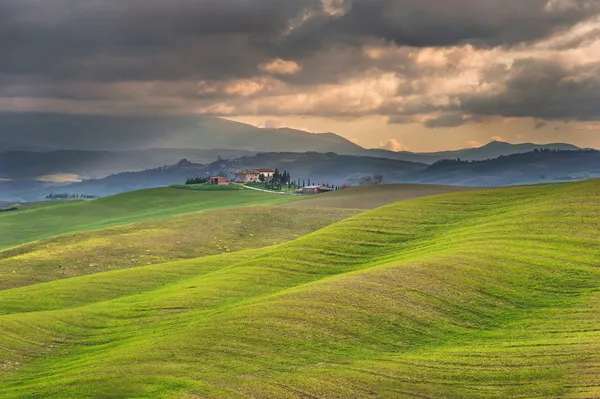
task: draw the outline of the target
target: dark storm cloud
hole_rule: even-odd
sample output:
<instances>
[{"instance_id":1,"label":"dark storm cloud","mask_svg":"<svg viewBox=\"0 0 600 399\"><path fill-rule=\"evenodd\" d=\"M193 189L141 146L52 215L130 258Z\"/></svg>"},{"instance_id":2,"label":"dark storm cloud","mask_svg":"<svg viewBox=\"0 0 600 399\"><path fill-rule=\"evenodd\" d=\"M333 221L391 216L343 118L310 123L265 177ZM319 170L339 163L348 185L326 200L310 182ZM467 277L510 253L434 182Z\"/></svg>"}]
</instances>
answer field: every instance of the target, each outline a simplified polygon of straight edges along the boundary
<instances>
[{"instance_id":1,"label":"dark storm cloud","mask_svg":"<svg viewBox=\"0 0 600 399\"><path fill-rule=\"evenodd\" d=\"M195 1L173 0L77 1L69 0L4 0L0 23L0 73L42 74L54 77L76 79L175 79L195 74L240 75L252 73L256 62L266 56L257 56L255 48L265 46L272 36L286 28L288 21L314 1L302 0L289 1L273 0L209 0Z\"/></svg>"},{"instance_id":2,"label":"dark storm cloud","mask_svg":"<svg viewBox=\"0 0 600 399\"><path fill-rule=\"evenodd\" d=\"M210 78L247 76L255 72L256 63L275 56L294 59L310 59L316 51L338 43L353 46L374 38L390 40L400 44L420 47L452 45L467 42L482 45L512 44L543 38L552 32L589 17L595 2L578 1L566 9L548 10L548 0L381 0L346 0L345 14L331 16L326 13L319 0L104 0L3 0L0 19L0 72L15 74L41 74L63 79L174 79L200 75ZM284 34L290 25L302 13L308 13L307 20L289 34Z\"/></svg>"},{"instance_id":3,"label":"dark storm cloud","mask_svg":"<svg viewBox=\"0 0 600 399\"><path fill-rule=\"evenodd\" d=\"M351 9L344 17L331 21L322 28L324 32L334 35L361 36L374 36L394 41L398 44L418 47L454 45L460 43L469 43L486 46L508 45L537 40L547 36L556 30L571 26L600 10L600 4L594 0L566 0L554 2L545 0L355 0Z\"/></svg>"},{"instance_id":4,"label":"dark storm cloud","mask_svg":"<svg viewBox=\"0 0 600 399\"><path fill-rule=\"evenodd\" d=\"M414 49L471 44L475 49L502 48L525 48L556 33L592 18L600 12L600 1L590 0L167 0L0 0L0 99L39 99L39 109L50 110L56 105L62 112L70 106L56 101L77 100L80 112L88 112L95 107L108 111L116 105L121 110L187 113L222 101L214 113L227 109L288 114L295 112L288 107L283 110L269 108L271 100L248 106L250 99L273 96L298 95L319 85L332 85L356 78L389 72L403 78L397 90L397 96L426 96L426 84L421 87L412 83L430 77L453 76L461 72L461 58L469 55L459 51L448 59L442 70L417 63L411 57ZM386 88L375 84L375 94L367 98L381 105L373 111L390 117L391 122L413 121L415 115L437 114L424 122L429 127L451 126L474 120L474 115L528 116L543 119L599 119L596 69L586 66L568 68L556 63L532 59L520 61L512 68L497 66L486 68L481 81L500 88L492 93L480 92L473 94L455 93L453 105L441 105L426 100L406 103L400 111L395 103L378 97ZM352 114L353 108L340 105L341 91L324 99L313 99L314 107L299 105L298 114L341 115ZM297 63L298 69L292 73L266 72L259 67L276 59ZM598 30L591 30L586 34L555 44L557 50L573 48L597 39ZM394 48L393 52L370 57L364 53L368 46ZM371 112L363 100L354 96L355 103L366 113ZM9 101L10 109L18 109L21 102ZM262 74L261 81L248 81ZM275 78L263 80L269 73Z\"/></svg>"},{"instance_id":5,"label":"dark storm cloud","mask_svg":"<svg viewBox=\"0 0 600 399\"><path fill-rule=\"evenodd\" d=\"M572 67L566 66L557 61L532 59L517 60L510 68L503 66L494 66L483 74L484 82L499 85L499 90L489 93L462 95L460 99L463 111L473 114L484 115L498 115L508 117L531 117L547 120L565 119L586 120L595 120L600 118L600 63Z\"/></svg>"},{"instance_id":6,"label":"dark storm cloud","mask_svg":"<svg viewBox=\"0 0 600 399\"><path fill-rule=\"evenodd\" d=\"M467 124L472 123L485 122L486 118L479 116L472 116L466 115L459 113L449 113L437 117L426 119L423 124L426 127L431 129L442 128L447 128L458 127Z\"/></svg>"}]
</instances>

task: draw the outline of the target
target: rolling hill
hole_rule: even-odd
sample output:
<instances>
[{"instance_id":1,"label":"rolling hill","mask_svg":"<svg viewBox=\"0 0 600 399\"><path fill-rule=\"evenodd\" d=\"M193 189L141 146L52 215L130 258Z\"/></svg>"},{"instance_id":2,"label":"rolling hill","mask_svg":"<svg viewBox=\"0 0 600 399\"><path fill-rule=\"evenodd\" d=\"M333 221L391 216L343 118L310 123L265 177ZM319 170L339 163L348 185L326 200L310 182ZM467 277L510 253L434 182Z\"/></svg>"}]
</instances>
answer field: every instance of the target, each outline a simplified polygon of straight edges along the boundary
<instances>
[{"instance_id":1,"label":"rolling hill","mask_svg":"<svg viewBox=\"0 0 600 399\"><path fill-rule=\"evenodd\" d=\"M23 243L62 234L84 230L91 230L143 221L162 219L194 212L243 206L273 205L295 200L299 197L276 195L233 187L229 189L213 189L196 190L186 187L166 187L150 190L141 190L91 201L47 202L23 206L18 212L8 212L0 215L0 250Z\"/></svg>"},{"instance_id":2,"label":"rolling hill","mask_svg":"<svg viewBox=\"0 0 600 399\"><path fill-rule=\"evenodd\" d=\"M0 346L3 362L0 395L5 398L31 397L42 394L46 398L125 398L350 397L415 398L597 397L600 393L600 269L600 231L597 227L600 181L579 183L458 193L409 200L366 212L284 244L262 249L102 273L0 291Z\"/></svg>"},{"instance_id":3,"label":"rolling hill","mask_svg":"<svg viewBox=\"0 0 600 399\"><path fill-rule=\"evenodd\" d=\"M0 248L0 290L54 280L113 270L219 254L264 247L289 241L366 210L397 201L437 194L467 190L468 188L439 186L391 185L375 187L352 187L322 196L279 198L271 194L234 190L208 190L154 189L114 197L100 207L95 201L71 203L64 207L37 206L37 212L31 212L31 206L20 209L19 218L15 212L12 220L0 218L0 235L5 238L4 245L22 244L10 249ZM171 207L173 203L189 204L197 201L198 207L171 209L171 213L157 214L139 204L152 203L154 208ZM62 216L66 219L68 215L79 215L69 227L55 222ZM126 218L117 218L123 210L131 212ZM110 226L105 228L99 221Z\"/></svg>"}]
</instances>

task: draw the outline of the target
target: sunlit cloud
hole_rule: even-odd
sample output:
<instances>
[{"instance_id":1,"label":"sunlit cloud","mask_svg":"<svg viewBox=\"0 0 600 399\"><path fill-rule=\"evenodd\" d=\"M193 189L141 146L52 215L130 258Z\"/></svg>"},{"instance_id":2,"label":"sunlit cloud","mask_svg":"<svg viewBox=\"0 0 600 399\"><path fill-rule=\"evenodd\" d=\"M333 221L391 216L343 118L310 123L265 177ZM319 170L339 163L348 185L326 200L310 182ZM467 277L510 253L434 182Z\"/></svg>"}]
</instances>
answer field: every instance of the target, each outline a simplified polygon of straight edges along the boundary
<instances>
[{"instance_id":1,"label":"sunlit cloud","mask_svg":"<svg viewBox=\"0 0 600 399\"><path fill-rule=\"evenodd\" d=\"M294 61L288 61L277 58L277 59L270 61L266 63L260 64L258 69L263 72L280 75L292 75L298 73L302 68L299 64Z\"/></svg>"},{"instance_id":2,"label":"sunlit cloud","mask_svg":"<svg viewBox=\"0 0 600 399\"><path fill-rule=\"evenodd\" d=\"M57 183L71 183L83 181L80 177L74 174L62 173L58 173L60 174L56 174L40 176L35 180L42 182Z\"/></svg>"},{"instance_id":3,"label":"sunlit cloud","mask_svg":"<svg viewBox=\"0 0 600 399\"><path fill-rule=\"evenodd\" d=\"M395 139L391 139L386 143L381 143L380 148L387 150L396 152L403 151L407 151L409 150L407 146L403 143Z\"/></svg>"}]
</instances>

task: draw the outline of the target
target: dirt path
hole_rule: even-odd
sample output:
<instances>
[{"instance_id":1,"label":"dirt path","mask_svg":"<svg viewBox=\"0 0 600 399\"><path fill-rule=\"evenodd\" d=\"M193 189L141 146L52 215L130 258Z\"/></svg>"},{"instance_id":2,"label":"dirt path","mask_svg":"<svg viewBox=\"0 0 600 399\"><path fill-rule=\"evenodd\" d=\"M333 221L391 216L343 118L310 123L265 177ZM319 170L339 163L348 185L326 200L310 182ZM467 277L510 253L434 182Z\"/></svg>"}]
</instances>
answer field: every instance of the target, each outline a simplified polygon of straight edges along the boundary
<instances>
[{"instance_id":1,"label":"dirt path","mask_svg":"<svg viewBox=\"0 0 600 399\"><path fill-rule=\"evenodd\" d=\"M232 183L247 189L249 189L257 191L265 192L273 194L282 195L298 195L296 194L285 192L280 192L269 190L259 189L254 187L250 187L242 184L236 183Z\"/></svg>"}]
</instances>

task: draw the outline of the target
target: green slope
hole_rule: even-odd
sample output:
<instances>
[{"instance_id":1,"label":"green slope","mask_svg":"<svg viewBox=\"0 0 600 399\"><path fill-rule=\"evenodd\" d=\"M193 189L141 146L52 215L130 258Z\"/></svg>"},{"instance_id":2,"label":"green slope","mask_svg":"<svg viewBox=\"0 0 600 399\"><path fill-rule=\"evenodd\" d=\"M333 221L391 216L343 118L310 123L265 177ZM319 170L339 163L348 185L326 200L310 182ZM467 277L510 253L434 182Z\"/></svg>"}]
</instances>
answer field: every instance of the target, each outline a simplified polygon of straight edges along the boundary
<instances>
[{"instance_id":1,"label":"green slope","mask_svg":"<svg viewBox=\"0 0 600 399\"><path fill-rule=\"evenodd\" d=\"M467 191L476 191L482 189L475 187L447 186L428 184L384 184L386 185L363 186L357 186L347 187L337 191L323 195L310 196L301 201L294 201L286 205L297 209L318 207L333 208L358 209L369 210L396 202L401 201L435 195Z\"/></svg>"},{"instance_id":2,"label":"green slope","mask_svg":"<svg viewBox=\"0 0 600 399\"><path fill-rule=\"evenodd\" d=\"M117 226L96 230L65 234L21 245L11 249L0 251L0 290L111 270L161 263L281 244L312 232L360 212L360 210L315 208L290 209L282 206L248 206L243 207L195 212L181 216Z\"/></svg>"},{"instance_id":3,"label":"green slope","mask_svg":"<svg viewBox=\"0 0 600 399\"><path fill-rule=\"evenodd\" d=\"M600 228L600 181L575 184L451 194L403 202L361 214L291 242L275 247L73 278L0 292L0 348L4 361L0 396L8 398L41 397L122 398L295 397L451 397L496 398L519 397L598 397L600 393Z\"/></svg>"},{"instance_id":4,"label":"green slope","mask_svg":"<svg viewBox=\"0 0 600 399\"><path fill-rule=\"evenodd\" d=\"M267 246L286 242L368 209L398 201L442 193L470 190L466 188L428 185L386 185L367 187L350 187L340 191L317 196L279 198L277 195L260 193L256 196L240 190L238 186L189 186L178 190L170 189L147 190L112 197L96 202L82 202L63 204L50 203L30 207L13 219L11 225L0 223L0 231L6 231L5 239L20 237L24 240L32 239L43 230L47 232L73 230L68 233L27 243L10 249L0 250L0 290L48 281L118 269L192 258ZM169 199L168 214L162 209L147 208L149 198L163 204ZM57 224L57 215L69 215L76 206L79 219L66 218ZM264 204L289 201L283 206L247 206L257 202ZM140 217L152 219L144 222L130 223ZM94 228L108 223L118 225L99 229ZM183 212L182 216L165 216L176 212ZM125 218L114 218L124 212L128 212ZM183 189L199 191L192 195ZM187 213L191 209L204 211ZM104 216L113 220L102 220Z\"/></svg>"},{"instance_id":5,"label":"green slope","mask_svg":"<svg viewBox=\"0 0 600 399\"><path fill-rule=\"evenodd\" d=\"M42 204L27 206L16 212L8 212L0 214L0 249L6 248L31 241L71 232L96 229L142 221L166 218L192 212L252 205L272 205L296 200L298 197L277 195L250 190L198 190L174 187L166 187L157 189L140 190L92 201L83 201Z\"/></svg>"}]
</instances>

